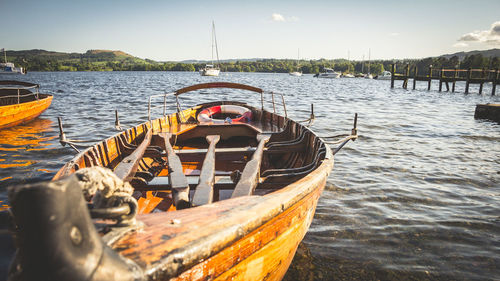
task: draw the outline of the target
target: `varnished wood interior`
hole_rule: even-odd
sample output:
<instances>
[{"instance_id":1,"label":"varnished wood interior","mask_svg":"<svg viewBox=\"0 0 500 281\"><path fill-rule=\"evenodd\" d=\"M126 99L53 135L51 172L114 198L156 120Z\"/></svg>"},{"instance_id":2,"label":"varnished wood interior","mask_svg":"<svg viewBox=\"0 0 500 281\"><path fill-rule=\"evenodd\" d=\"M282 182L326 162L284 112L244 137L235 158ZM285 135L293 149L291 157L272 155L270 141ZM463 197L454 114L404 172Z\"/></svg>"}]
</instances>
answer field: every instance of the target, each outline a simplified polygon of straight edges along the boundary
<instances>
[{"instance_id":1,"label":"varnished wood interior","mask_svg":"<svg viewBox=\"0 0 500 281\"><path fill-rule=\"evenodd\" d=\"M138 160L137 174L128 179L140 194L137 199L146 197L148 191L163 192L154 201L165 200L165 194L171 193L171 183L169 179L169 168L163 135L167 132L172 135L171 142L174 150L181 161L183 173L189 177L190 196L192 200L208 146L205 136L216 135L220 137L215 150L215 175L217 179L214 185L215 201L227 197L227 191L220 195L221 190L233 190L237 183L234 178L243 171L246 165L251 159L258 144L257 135L265 133L271 135L265 147L259 171L263 176L255 188L262 194L277 190L300 178L318 166L325 155L325 148L323 143L305 127L283 117L251 107L255 117L250 123L238 123L221 125L188 123L180 123L176 113L129 129L115 136L95 145L79 155L58 172L55 179L85 167L98 165L115 170L123 160L130 157L143 142L145 133L151 131L153 135L148 148L144 153L144 157ZM185 120L193 120L203 108L215 105L210 103L186 110L182 114ZM172 199L169 204L158 204L157 208L140 208L144 212L172 210Z\"/></svg>"},{"instance_id":2,"label":"varnished wood interior","mask_svg":"<svg viewBox=\"0 0 500 281\"><path fill-rule=\"evenodd\" d=\"M101 166L114 170L143 143L147 132L152 132L151 142L138 162L137 171L129 180L135 189L134 196L138 199L139 207L138 219L145 225L140 231L129 233L109 245L118 253L138 264L150 279L163 280L174 278L181 280L197 280L228 279L245 280L245 276L259 279L280 280L284 274L313 217L316 204L327 177L333 166L333 157L329 148L308 128L279 115L248 106L253 112L252 122L218 125L196 123L196 115L205 108L219 104L243 104L238 102L218 102L204 104L139 125L107 139L82 152L58 171L54 179L59 179L84 167ZM165 134L173 134L169 140L182 165L182 171L189 186L189 199L191 203L197 188L209 147L206 135L215 135L220 137L214 148L215 164L212 175L203 177L213 181L211 202L180 210L176 208L173 193ZM269 140L262 144L262 155L255 188L250 195L231 198L242 172L258 149L258 136L269 134Z\"/></svg>"}]
</instances>

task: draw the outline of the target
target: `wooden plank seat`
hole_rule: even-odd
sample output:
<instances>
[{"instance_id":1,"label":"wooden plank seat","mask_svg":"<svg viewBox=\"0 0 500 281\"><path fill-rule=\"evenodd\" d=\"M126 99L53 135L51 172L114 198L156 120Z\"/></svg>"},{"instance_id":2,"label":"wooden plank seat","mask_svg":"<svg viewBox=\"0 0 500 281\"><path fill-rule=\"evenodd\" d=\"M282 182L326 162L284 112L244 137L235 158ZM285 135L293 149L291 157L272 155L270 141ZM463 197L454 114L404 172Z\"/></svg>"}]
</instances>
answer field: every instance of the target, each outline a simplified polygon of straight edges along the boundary
<instances>
[{"instance_id":1,"label":"wooden plank seat","mask_svg":"<svg viewBox=\"0 0 500 281\"><path fill-rule=\"evenodd\" d=\"M176 153L180 158L183 162L197 161L207 153L208 149L188 149L184 150L175 150ZM216 154L221 156L226 155L245 155L250 156L256 151L257 147L246 146L248 147L230 148L216 148L215 151ZM292 144L288 146L283 146L271 148L264 148L264 154L283 154L297 152L303 152L305 147L304 148L304 143L298 143L296 144ZM161 155L164 156L164 154Z\"/></svg>"},{"instance_id":2,"label":"wooden plank seat","mask_svg":"<svg viewBox=\"0 0 500 281\"><path fill-rule=\"evenodd\" d=\"M136 187L134 186L135 190L142 191L155 191L159 190L164 191L171 191L170 181L168 177L155 177L144 185ZM214 179L213 192L214 190L214 202L216 198L215 193L219 190L234 190L236 183L234 183L230 176L224 175L220 176L216 175ZM290 183L287 179L283 181L275 181L268 183L264 182L258 184L255 190L264 189L271 189L273 190L278 189ZM186 177L188 184L190 187L190 194L196 192L196 189L199 184L200 175L187 175Z\"/></svg>"}]
</instances>

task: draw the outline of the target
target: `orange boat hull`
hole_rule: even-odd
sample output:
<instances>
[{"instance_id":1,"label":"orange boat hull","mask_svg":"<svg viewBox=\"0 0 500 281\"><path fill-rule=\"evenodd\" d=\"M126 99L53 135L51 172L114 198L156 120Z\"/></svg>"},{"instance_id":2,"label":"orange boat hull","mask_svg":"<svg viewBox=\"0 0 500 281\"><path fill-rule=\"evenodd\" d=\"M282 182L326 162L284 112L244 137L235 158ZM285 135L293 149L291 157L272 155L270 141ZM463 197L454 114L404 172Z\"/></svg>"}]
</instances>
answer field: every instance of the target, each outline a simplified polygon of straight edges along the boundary
<instances>
[{"instance_id":1,"label":"orange boat hull","mask_svg":"<svg viewBox=\"0 0 500 281\"><path fill-rule=\"evenodd\" d=\"M39 100L24 103L2 106L0 108L0 129L11 127L20 124L25 123L32 120L37 117L47 109L50 105L52 101L53 95L46 95ZM39 95L42 96L42 94Z\"/></svg>"}]
</instances>

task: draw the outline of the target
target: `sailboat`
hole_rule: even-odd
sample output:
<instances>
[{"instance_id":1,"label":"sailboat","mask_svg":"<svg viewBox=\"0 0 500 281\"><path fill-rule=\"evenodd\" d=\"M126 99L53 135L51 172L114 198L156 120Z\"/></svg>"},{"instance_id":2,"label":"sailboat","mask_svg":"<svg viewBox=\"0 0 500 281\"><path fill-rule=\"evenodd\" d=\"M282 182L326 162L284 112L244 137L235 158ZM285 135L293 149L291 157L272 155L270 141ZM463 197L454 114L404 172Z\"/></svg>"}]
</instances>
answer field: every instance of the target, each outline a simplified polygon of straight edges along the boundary
<instances>
[{"instance_id":1,"label":"sailboat","mask_svg":"<svg viewBox=\"0 0 500 281\"><path fill-rule=\"evenodd\" d=\"M211 35L212 43L212 64L207 64L204 68L200 69L200 74L203 76L219 76L220 71L220 67L217 44L214 21L212 21L212 37ZM214 64L214 46L215 48L216 55L217 61L217 65Z\"/></svg>"},{"instance_id":2,"label":"sailboat","mask_svg":"<svg viewBox=\"0 0 500 281\"><path fill-rule=\"evenodd\" d=\"M367 79L373 79L373 77L371 73L370 72L370 55L371 51L369 48L369 52L368 65L368 72L366 76L364 77Z\"/></svg>"},{"instance_id":3,"label":"sailboat","mask_svg":"<svg viewBox=\"0 0 500 281\"><path fill-rule=\"evenodd\" d=\"M298 51L297 67L297 70L289 73L291 76L298 76L296 77L302 76L302 71L299 71L299 66L298 64L300 55L299 57L299 49Z\"/></svg>"},{"instance_id":4,"label":"sailboat","mask_svg":"<svg viewBox=\"0 0 500 281\"><path fill-rule=\"evenodd\" d=\"M15 67L14 63L7 62L6 56L6 52L4 48L2 48L2 50L4 53L4 58L5 62L4 63L0 63L0 74L25 74L25 70L21 67Z\"/></svg>"}]
</instances>

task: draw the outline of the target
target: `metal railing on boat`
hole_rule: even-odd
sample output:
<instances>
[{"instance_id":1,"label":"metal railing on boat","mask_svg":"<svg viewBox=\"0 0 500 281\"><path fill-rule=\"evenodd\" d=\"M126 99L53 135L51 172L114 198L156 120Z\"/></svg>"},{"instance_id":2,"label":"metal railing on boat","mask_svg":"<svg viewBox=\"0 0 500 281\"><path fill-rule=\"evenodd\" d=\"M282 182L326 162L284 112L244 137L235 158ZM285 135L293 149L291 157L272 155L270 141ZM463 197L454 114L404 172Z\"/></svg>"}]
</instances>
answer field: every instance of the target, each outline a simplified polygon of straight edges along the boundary
<instances>
[{"instance_id":1,"label":"metal railing on boat","mask_svg":"<svg viewBox=\"0 0 500 281\"><path fill-rule=\"evenodd\" d=\"M18 87L0 87L0 93L3 91L17 91L17 95L4 95L0 96L0 99L15 98L17 98L17 102L19 105L21 97L34 96L38 101L39 97L39 85L34 85L36 86ZM35 92L30 92L26 94L21 94L21 90L25 90L28 91L32 89L35 89Z\"/></svg>"},{"instance_id":2,"label":"metal railing on boat","mask_svg":"<svg viewBox=\"0 0 500 281\"><path fill-rule=\"evenodd\" d=\"M167 116L167 96L175 96L175 106L178 114L182 114L181 106L179 100L177 92L170 92L162 94L151 95L148 100L148 121L151 121L152 110L156 108L163 108L163 117ZM260 97L262 111L265 109L265 104L272 105L272 113L278 113L277 106L282 106L283 110L284 117L287 118L287 114L286 103L283 94L278 93L270 91L260 91L261 99ZM163 105L154 105L153 101L159 98L163 98ZM184 120L184 116L181 116L183 120Z\"/></svg>"}]
</instances>

